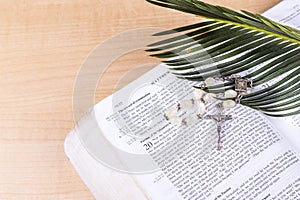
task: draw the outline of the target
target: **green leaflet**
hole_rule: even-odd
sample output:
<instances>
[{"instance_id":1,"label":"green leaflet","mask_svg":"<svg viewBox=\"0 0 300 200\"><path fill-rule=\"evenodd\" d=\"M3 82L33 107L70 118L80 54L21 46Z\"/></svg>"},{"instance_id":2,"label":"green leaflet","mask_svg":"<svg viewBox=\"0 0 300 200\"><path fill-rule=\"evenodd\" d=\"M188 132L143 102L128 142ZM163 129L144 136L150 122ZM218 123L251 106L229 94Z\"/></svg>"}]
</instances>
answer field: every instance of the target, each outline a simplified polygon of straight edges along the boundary
<instances>
[{"instance_id":1,"label":"green leaflet","mask_svg":"<svg viewBox=\"0 0 300 200\"><path fill-rule=\"evenodd\" d=\"M204 17L208 19L207 21L181 27L155 34L155 36L170 35L170 38L148 45L147 51L151 52L151 56L161 58L163 63L167 64L171 72L179 78L185 79L199 83L208 77L221 76L229 76L233 74L247 74L243 77L253 79L255 87L260 88L258 91L246 95L241 99L241 104L261 111L268 115L278 117L299 114L300 94L300 32L293 28L277 23L258 14L254 14L247 11L237 12L224 7L211 5L201 1L191 0L145 0L151 3L157 5ZM233 81L228 81L223 84L215 85L204 90L211 93L218 93L235 87ZM277 82L264 88L260 87L273 80Z\"/></svg>"}]
</instances>

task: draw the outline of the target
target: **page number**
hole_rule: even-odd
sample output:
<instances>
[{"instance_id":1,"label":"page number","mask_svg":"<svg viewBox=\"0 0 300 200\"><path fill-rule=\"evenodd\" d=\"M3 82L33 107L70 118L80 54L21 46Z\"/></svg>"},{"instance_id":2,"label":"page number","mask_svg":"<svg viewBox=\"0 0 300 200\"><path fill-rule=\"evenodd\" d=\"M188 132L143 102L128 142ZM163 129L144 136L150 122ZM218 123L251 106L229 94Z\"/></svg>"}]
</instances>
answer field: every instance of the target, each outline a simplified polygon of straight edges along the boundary
<instances>
[{"instance_id":1,"label":"page number","mask_svg":"<svg viewBox=\"0 0 300 200\"><path fill-rule=\"evenodd\" d=\"M147 152L150 148L154 147L153 146L152 142L149 142L143 145L145 148Z\"/></svg>"}]
</instances>

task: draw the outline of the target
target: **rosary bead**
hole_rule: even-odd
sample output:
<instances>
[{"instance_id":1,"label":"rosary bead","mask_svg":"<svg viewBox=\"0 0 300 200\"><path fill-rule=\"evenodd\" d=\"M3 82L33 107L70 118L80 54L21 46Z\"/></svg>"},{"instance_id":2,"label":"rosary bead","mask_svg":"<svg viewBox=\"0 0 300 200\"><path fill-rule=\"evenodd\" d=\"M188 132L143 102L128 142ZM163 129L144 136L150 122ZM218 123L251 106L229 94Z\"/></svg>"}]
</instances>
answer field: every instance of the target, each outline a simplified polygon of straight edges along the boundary
<instances>
[{"instance_id":1,"label":"rosary bead","mask_svg":"<svg viewBox=\"0 0 300 200\"><path fill-rule=\"evenodd\" d=\"M178 126L182 125L182 119L181 118L177 116L172 116L174 117L169 118L169 121L173 124Z\"/></svg>"},{"instance_id":2,"label":"rosary bead","mask_svg":"<svg viewBox=\"0 0 300 200\"><path fill-rule=\"evenodd\" d=\"M215 85L216 81L214 78L207 78L205 81L205 83L207 87Z\"/></svg>"},{"instance_id":3,"label":"rosary bead","mask_svg":"<svg viewBox=\"0 0 300 200\"><path fill-rule=\"evenodd\" d=\"M189 99L191 100L184 100L180 102L180 107L183 109L190 109L193 105L193 100Z\"/></svg>"},{"instance_id":4,"label":"rosary bead","mask_svg":"<svg viewBox=\"0 0 300 200\"><path fill-rule=\"evenodd\" d=\"M251 94L253 89L251 88L247 88L247 90L246 94Z\"/></svg>"},{"instance_id":5,"label":"rosary bead","mask_svg":"<svg viewBox=\"0 0 300 200\"><path fill-rule=\"evenodd\" d=\"M177 115L178 109L173 107L169 108L165 113L165 116L169 119L173 117L176 117Z\"/></svg>"},{"instance_id":6,"label":"rosary bead","mask_svg":"<svg viewBox=\"0 0 300 200\"><path fill-rule=\"evenodd\" d=\"M199 102L198 104L197 102L197 106L196 110L197 114L204 115L206 112L206 106L203 102Z\"/></svg>"},{"instance_id":7,"label":"rosary bead","mask_svg":"<svg viewBox=\"0 0 300 200\"><path fill-rule=\"evenodd\" d=\"M236 106L236 102L232 100L226 100L223 102L223 106L225 109L229 109L232 108Z\"/></svg>"},{"instance_id":8,"label":"rosary bead","mask_svg":"<svg viewBox=\"0 0 300 200\"><path fill-rule=\"evenodd\" d=\"M186 125L191 125L196 123L199 119L196 115L191 115L185 119Z\"/></svg>"},{"instance_id":9,"label":"rosary bead","mask_svg":"<svg viewBox=\"0 0 300 200\"><path fill-rule=\"evenodd\" d=\"M206 104L207 103L212 103L216 101L216 97L215 99L216 95L217 94L210 93L206 93L208 94L205 94L203 98Z\"/></svg>"},{"instance_id":10,"label":"rosary bead","mask_svg":"<svg viewBox=\"0 0 300 200\"><path fill-rule=\"evenodd\" d=\"M237 97L237 92L233 90L229 89L230 90L226 90L225 93L225 98L233 98Z\"/></svg>"}]
</instances>

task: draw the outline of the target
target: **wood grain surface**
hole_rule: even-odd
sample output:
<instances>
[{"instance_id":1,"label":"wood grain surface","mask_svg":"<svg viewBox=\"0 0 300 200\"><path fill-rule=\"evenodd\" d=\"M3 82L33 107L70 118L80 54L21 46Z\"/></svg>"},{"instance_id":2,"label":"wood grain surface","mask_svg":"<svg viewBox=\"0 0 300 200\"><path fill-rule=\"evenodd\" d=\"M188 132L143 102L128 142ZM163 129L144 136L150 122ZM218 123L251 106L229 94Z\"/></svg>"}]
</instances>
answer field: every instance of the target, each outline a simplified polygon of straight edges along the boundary
<instances>
[{"instance_id":1,"label":"wood grain surface","mask_svg":"<svg viewBox=\"0 0 300 200\"><path fill-rule=\"evenodd\" d=\"M152 27L171 28L199 21L197 17L157 7L149 4L142 0L16 0L0 0L0 7L0 148L0 199L26 199L85 200L94 199L75 171L64 154L63 143L67 134L74 124L72 106L73 85L78 71L90 52L99 44L106 39L124 31L137 28ZM96 101L111 94L115 89L131 81L123 78L125 74L146 63L157 63L159 62L148 57L141 49L119 59L103 74L96 93ZM275 5L281 0L270 0L266 1L258 0L207 0L207 2L223 5L236 9L244 9L260 13ZM140 73L134 72L135 77ZM107 51L113 51L112 47Z\"/></svg>"}]
</instances>

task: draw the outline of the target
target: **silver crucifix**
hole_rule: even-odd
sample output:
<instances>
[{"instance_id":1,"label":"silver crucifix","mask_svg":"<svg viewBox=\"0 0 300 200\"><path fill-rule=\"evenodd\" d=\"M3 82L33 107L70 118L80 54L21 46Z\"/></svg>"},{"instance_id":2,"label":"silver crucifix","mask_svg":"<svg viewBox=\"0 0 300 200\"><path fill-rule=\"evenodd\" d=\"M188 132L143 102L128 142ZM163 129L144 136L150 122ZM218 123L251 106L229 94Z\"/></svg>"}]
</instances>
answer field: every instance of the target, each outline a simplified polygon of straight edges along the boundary
<instances>
[{"instance_id":1,"label":"silver crucifix","mask_svg":"<svg viewBox=\"0 0 300 200\"><path fill-rule=\"evenodd\" d=\"M217 104L218 112L218 114L214 115L208 115L204 116L203 120L204 119L214 120L217 124L218 143L218 145L217 149L220 150L221 148L221 135L222 127L222 123L228 120L231 120L232 119L232 115L222 115L222 106L221 104Z\"/></svg>"}]
</instances>

